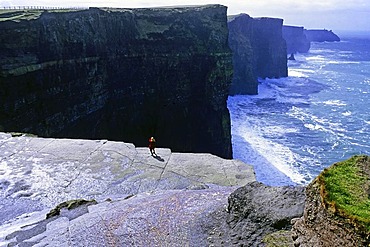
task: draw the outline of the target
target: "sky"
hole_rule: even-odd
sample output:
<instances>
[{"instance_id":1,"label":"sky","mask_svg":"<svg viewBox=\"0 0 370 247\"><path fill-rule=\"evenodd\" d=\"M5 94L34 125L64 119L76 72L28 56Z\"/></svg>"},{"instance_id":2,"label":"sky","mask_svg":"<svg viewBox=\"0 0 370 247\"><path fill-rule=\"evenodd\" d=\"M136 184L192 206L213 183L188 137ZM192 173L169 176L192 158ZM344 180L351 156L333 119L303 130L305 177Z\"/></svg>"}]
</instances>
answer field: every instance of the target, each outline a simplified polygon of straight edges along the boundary
<instances>
[{"instance_id":1,"label":"sky","mask_svg":"<svg viewBox=\"0 0 370 247\"><path fill-rule=\"evenodd\" d=\"M213 4L221 4L227 6L229 15L244 13L248 14L252 17L271 17L284 19L284 25L302 26L308 29L326 29L336 31L365 31L370 33L370 0L215 0L211 1L207 0L114 0L52 0L0 0L0 8L11 6L38 6L61 7L109 7L132 8L146 7L165 6L192 5Z\"/></svg>"}]
</instances>

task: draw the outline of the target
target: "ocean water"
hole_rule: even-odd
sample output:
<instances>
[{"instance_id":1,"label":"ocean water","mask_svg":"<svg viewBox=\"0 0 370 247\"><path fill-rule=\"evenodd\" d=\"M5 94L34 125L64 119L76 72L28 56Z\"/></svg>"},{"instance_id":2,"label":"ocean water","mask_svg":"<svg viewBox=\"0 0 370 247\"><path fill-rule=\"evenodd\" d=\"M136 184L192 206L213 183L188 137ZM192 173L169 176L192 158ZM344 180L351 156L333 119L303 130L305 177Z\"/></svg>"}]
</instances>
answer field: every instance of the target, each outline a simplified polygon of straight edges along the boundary
<instances>
[{"instance_id":1,"label":"ocean water","mask_svg":"<svg viewBox=\"0 0 370 247\"><path fill-rule=\"evenodd\" d=\"M256 172L257 180L269 185L283 185L308 184L325 168L336 162L344 160L356 154L363 154L370 155L370 35L355 36L342 34L340 42L312 43L309 53L296 55L296 61L288 61L288 78L259 80L259 95L253 96L229 96L228 101L228 107L231 115L232 133L233 157L254 166Z\"/></svg>"}]
</instances>

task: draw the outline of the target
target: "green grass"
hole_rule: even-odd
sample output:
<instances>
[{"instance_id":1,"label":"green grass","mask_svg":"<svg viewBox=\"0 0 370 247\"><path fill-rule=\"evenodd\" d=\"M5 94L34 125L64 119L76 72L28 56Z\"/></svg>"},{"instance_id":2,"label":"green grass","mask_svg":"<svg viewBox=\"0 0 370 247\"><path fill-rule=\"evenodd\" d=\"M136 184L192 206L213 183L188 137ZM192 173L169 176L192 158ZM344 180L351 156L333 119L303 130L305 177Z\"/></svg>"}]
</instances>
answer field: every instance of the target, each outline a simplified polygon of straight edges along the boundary
<instances>
[{"instance_id":1,"label":"green grass","mask_svg":"<svg viewBox=\"0 0 370 247\"><path fill-rule=\"evenodd\" d=\"M29 20L36 19L41 15L42 11L40 10L0 10L0 22L3 21L12 21Z\"/></svg>"},{"instance_id":2,"label":"green grass","mask_svg":"<svg viewBox=\"0 0 370 247\"><path fill-rule=\"evenodd\" d=\"M0 9L0 22L5 21L14 21L29 20L33 20L39 18L43 12L44 13L46 11L50 13L58 13L82 11L88 8L64 8L66 9L60 8L62 9Z\"/></svg>"},{"instance_id":3,"label":"green grass","mask_svg":"<svg viewBox=\"0 0 370 247\"><path fill-rule=\"evenodd\" d=\"M323 198L325 205L332 211L338 215L348 219L350 223L360 230L370 233L370 200L369 196L370 180L370 157L366 156L355 156L347 160L335 164L328 169L325 169L319 177L319 181L321 185L321 195Z\"/></svg>"}]
</instances>

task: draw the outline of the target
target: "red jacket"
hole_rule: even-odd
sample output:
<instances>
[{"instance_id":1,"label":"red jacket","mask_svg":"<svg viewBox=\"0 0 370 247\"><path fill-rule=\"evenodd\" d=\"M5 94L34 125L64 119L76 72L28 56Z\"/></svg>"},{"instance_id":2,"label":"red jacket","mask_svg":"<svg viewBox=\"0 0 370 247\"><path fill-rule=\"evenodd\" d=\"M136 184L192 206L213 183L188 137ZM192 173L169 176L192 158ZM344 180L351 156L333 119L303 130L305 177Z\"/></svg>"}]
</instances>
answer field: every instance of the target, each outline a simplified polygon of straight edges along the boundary
<instances>
[{"instance_id":1,"label":"red jacket","mask_svg":"<svg viewBox=\"0 0 370 247\"><path fill-rule=\"evenodd\" d=\"M150 138L149 141L149 147L150 149L154 149L155 147L155 139L153 138L154 139Z\"/></svg>"}]
</instances>

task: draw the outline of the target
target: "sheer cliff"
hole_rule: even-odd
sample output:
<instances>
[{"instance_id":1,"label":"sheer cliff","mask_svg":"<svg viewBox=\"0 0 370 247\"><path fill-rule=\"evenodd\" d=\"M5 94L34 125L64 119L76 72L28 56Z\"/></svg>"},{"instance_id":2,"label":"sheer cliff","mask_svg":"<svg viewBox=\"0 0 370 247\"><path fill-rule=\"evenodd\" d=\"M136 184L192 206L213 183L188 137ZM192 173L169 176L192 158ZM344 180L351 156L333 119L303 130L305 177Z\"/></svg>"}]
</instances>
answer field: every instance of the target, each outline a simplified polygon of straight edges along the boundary
<instances>
[{"instance_id":1,"label":"sheer cliff","mask_svg":"<svg viewBox=\"0 0 370 247\"><path fill-rule=\"evenodd\" d=\"M219 5L205 5L207 6L141 9L100 9L45 11L30 10L0 12L0 130L27 132L47 137L63 137L123 140L139 146L147 145L147 139L152 135L156 137L159 145L168 147L175 151L207 152L228 158L232 157L229 113L226 104L232 73L232 59L228 41L226 7Z\"/></svg>"},{"instance_id":2,"label":"sheer cliff","mask_svg":"<svg viewBox=\"0 0 370 247\"><path fill-rule=\"evenodd\" d=\"M289 26L284 25L283 28L283 36L286 41L287 47L287 54L293 54L298 52L301 53L305 53L309 51L310 47L310 40L308 40L303 27Z\"/></svg>"},{"instance_id":3,"label":"sheer cliff","mask_svg":"<svg viewBox=\"0 0 370 247\"><path fill-rule=\"evenodd\" d=\"M229 43L230 47L233 52L233 57L234 73L230 90L230 95L241 94L258 94L258 77L263 78L272 78L287 77L287 71L286 43L282 36L282 19L268 18L252 18L244 13L239 15L228 17L229 37Z\"/></svg>"}]
</instances>

